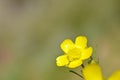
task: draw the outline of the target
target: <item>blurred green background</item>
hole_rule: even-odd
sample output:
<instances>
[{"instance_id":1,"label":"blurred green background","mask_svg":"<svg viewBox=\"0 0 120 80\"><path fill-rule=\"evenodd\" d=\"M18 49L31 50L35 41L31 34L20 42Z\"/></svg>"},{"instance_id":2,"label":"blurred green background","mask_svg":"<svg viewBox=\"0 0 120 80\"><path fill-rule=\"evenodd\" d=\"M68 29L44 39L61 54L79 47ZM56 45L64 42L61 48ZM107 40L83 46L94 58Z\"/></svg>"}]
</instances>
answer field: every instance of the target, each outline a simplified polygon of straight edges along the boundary
<instances>
[{"instance_id":1,"label":"blurred green background","mask_svg":"<svg viewBox=\"0 0 120 80\"><path fill-rule=\"evenodd\" d=\"M87 36L89 45L93 46L95 50L96 49L99 60L102 67L104 76L108 76L109 75L115 70L120 69L120 61L119 63L120 55L120 44L119 46L120 38L120 1L118 0L0 0L0 80L80 80L82 79L68 71L70 69L63 67L57 67L55 61L56 63L56 57L63 54L63 53L59 46L62 41L67 38L74 40L76 36L80 35L84 35ZM76 69L75 70L75 71L80 72L80 68Z\"/></svg>"}]
</instances>

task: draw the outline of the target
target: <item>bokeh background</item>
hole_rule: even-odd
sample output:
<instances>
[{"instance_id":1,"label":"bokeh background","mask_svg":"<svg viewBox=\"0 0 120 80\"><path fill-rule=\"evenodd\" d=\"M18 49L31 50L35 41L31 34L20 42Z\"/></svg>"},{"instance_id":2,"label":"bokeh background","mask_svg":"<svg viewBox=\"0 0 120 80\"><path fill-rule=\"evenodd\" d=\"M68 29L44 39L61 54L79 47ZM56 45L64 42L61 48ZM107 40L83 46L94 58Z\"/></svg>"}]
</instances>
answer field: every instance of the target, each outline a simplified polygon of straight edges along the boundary
<instances>
[{"instance_id":1,"label":"bokeh background","mask_svg":"<svg viewBox=\"0 0 120 80\"><path fill-rule=\"evenodd\" d=\"M69 69L64 67L57 67L56 64L56 57L63 54L63 53L59 46L62 41L67 38L74 40L76 36L80 35L84 35L87 36L89 45L93 46L94 48L97 52L97 56L102 67L103 73L105 77L109 76L112 72L118 69L120 69L120 61L119 63L120 55L120 1L118 0L0 0L0 80L82 80L82 79L75 75L69 72ZM80 68L78 68L73 70L77 71L76 72L80 73Z\"/></svg>"}]
</instances>

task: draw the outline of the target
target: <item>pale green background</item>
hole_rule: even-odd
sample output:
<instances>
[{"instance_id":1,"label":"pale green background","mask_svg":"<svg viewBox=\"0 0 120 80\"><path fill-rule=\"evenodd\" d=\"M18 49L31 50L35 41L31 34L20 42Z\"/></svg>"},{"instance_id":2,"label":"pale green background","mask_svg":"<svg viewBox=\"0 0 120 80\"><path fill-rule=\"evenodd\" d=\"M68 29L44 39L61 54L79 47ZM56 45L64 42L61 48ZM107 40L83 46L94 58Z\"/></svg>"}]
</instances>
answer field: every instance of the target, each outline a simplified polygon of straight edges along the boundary
<instances>
[{"instance_id":1,"label":"pale green background","mask_svg":"<svg viewBox=\"0 0 120 80\"><path fill-rule=\"evenodd\" d=\"M99 60L103 70L104 76L108 76L109 75L115 70L120 69L120 61L119 63L120 55L120 1L118 0L0 0L0 80L79 80L81 79L77 76L71 73L69 73L68 68L62 67L57 67L55 63L56 61L56 57L63 54L63 53L59 46L62 41L67 38L74 40L76 36L80 35L84 35L87 36L90 45L94 47L94 49L96 49ZM80 72L80 68L76 69L75 70L75 71Z\"/></svg>"}]
</instances>

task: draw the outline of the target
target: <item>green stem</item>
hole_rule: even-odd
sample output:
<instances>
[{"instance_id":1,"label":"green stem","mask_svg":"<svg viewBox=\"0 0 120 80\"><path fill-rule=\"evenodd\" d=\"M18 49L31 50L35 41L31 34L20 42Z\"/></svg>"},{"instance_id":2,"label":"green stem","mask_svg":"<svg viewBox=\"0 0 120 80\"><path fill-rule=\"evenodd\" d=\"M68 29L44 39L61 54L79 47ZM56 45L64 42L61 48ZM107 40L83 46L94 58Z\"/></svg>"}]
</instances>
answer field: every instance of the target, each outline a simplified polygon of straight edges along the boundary
<instances>
[{"instance_id":1,"label":"green stem","mask_svg":"<svg viewBox=\"0 0 120 80\"><path fill-rule=\"evenodd\" d=\"M83 67L81 68L84 68L84 64L80 65Z\"/></svg>"},{"instance_id":2,"label":"green stem","mask_svg":"<svg viewBox=\"0 0 120 80\"><path fill-rule=\"evenodd\" d=\"M74 71L70 70L69 71L77 75L82 78L83 78L83 76Z\"/></svg>"}]
</instances>

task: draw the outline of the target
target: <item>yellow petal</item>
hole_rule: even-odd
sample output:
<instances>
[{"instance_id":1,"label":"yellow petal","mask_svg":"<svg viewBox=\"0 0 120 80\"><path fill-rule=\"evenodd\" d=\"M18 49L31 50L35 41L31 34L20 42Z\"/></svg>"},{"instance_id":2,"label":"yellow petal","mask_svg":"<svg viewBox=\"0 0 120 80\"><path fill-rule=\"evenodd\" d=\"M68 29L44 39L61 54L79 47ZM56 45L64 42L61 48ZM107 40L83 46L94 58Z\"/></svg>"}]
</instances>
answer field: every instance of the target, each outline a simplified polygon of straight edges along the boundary
<instances>
[{"instance_id":1,"label":"yellow petal","mask_svg":"<svg viewBox=\"0 0 120 80\"><path fill-rule=\"evenodd\" d=\"M86 80L103 80L101 69L99 65L97 64L90 64L86 66L85 67L83 70L83 75L85 79Z\"/></svg>"},{"instance_id":2,"label":"yellow petal","mask_svg":"<svg viewBox=\"0 0 120 80\"><path fill-rule=\"evenodd\" d=\"M82 61L80 60L74 60L73 62L72 60L68 66L70 68L75 68L81 65L82 63Z\"/></svg>"},{"instance_id":3,"label":"yellow petal","mask_svg":"<svg viewBox=\"0 0 120 80\"><path fill-rule=\"evenodd\" d=\"M92 47L88 47L90 48L83 49L81 53L81 59L84 60L88 58L92 55L93 48Z\"/></svg>"},{"instance_id":4,"label":"yellow petal","mask_svg":"<svg viewBox=\"0 0 120 80\"><path fill-rule=\"evenodd\" d=\"M69 62L67 58L67 55L63 55L58 57L57 56L56 62L57 66L64 66L68 64Z\"/></svg>"},{"instance_id":5,"label":"yellow petal","mask_svg":"<svg viewBox=\"0 0 120 80\"><path fill-rule=\"evenodd\" d=\"M63 41L60 46L61 46L61 48L65 53L69 53L67 52L74 47L74 43L69 39L67 39Z\"/></svg>"},{"instance_id":6,"label":"yellow petal","mask_svg":"<svg viewBox=\"0 0 120 80\"><path fill-rule=\"evenodd\" d=\"M120 80L120 70L116 71L107 79L110 80Z\"/></svg>"},{"instance_id":7,"label":"yellow petal","mask_svg":"<svg viewBox=\"0 0 120 80\"><path fill-rule=\"evenodd\" d=\"M75 41L75 45L80 48L83 49L87 46L87 38L84 36L78 36Z\"/></svg>"}]
</instances>

